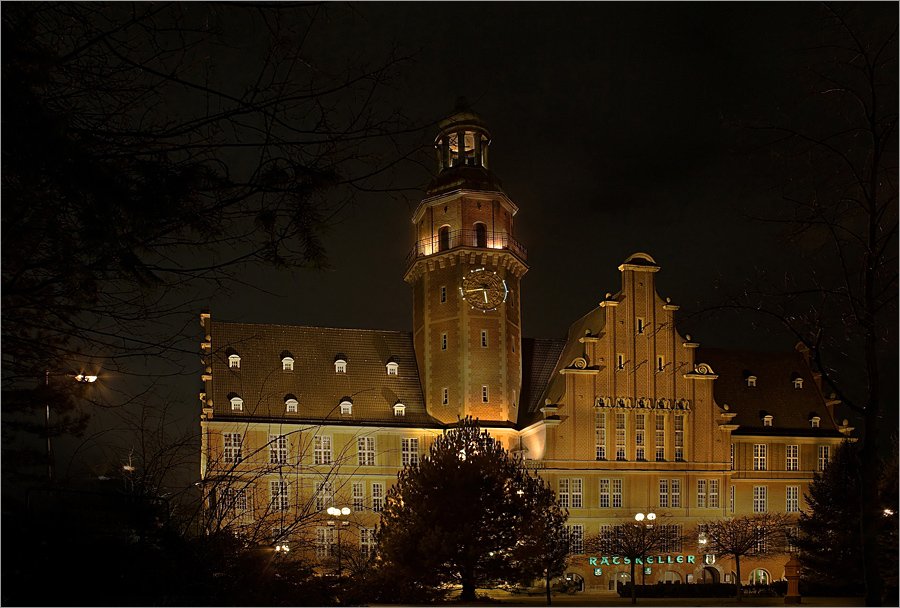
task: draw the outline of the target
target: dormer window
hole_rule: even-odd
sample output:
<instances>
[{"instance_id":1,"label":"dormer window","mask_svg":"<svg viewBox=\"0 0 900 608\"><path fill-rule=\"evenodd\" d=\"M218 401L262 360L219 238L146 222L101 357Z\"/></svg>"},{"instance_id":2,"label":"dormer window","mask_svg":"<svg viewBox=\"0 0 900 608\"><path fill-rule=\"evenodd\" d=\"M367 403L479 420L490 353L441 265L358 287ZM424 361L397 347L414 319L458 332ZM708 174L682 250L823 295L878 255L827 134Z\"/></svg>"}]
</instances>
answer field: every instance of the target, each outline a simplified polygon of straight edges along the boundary
<instances>
[{"instance_id":1,"label":"dormer window","mask_svg":"<svg viewBox=\"0 0 900 608\"><path fill-rule=\"evenodd\" d=\"M243 407L243 401L239 396L235 396L230 399L231 407L232 411L242 411Z\"/></svg>"},{"instance_id":2,"label":"dormer window","mask_svg":"<svg viewBox=\"0 0 900 608\"><path fill-rule=\"evenodd\" d=\"M397 402L399 403L394 404L393 408L394 416L397 417L401 417L405 416L405 411L406 407L403 403Z\"/></svg>"},{"instance_id":3,"label":"dormer window","mask_svg":"<svg viewBox=\"0 0 900 608\"><path fill-rule=\"evenodd\" d=\"M285 401L285 406L286 412L293 413L298 412L298 400L291 395L287 395Z\"/></svg>"},{"instance_id":4,"label":"dormer window","mask_svg":"<svg viewBox=\"0 0 900 608\"><path fill-rule=\"evenodd\" d=\"M340 357L335 360L334 364L336 373L346 373L347 363L346 359Z\"/></svg>"},{"instance_id":5,"label":"dormer window","mask_svg":"<svg viewBox=\"0 0 900 608\"><path fill-rule=\"evenodd\" d=\"M283 371L293 371L294 367L294 359L291 357L283 357L282 360L282 367Z\"/></svg>"},{"instance_id":6,"label":"dormer window","mask_svg":"<svg viewBox=\"0 0 900 608\"><path fill-rule=\"evenodd\" d=\"M757 377L751 375L746 378L746 382L748 387L755 388L757 385Z\"/></svg>"},{"instance_id":7,"label":"dormer window","mask_svg":"<svg viewBox=\"0 0 900 608\"><path fill-rule=\"evenodd\" d=\"M229 368L234 369L240 369L241 357L235 353L228 356Z\"/></svg>"},{"instance_id":8,"label":"dormer window","mask_svg":"<svg viewBox=\"0 0 900 608\"><path fill-rule=\"evenodd\" d=\"M794 389L802 389L803 383L803 379L799 377L798 377L793 380L793 385Z\"/></svg>"},{"instance_id":9,"label":"dormer window","mask_svg":"<svg viewBox=\"0 0 900 608\"><path fill-rule=\"evenodd\" d=\"M771 415L765 415L763 418L763 425L766 427L771 427L772 425L773 420L773 416Z\"/></svg>"},{"instance_id":10,"label":"dormer window","mask_svg":"<svg viewBox=\"0 0 900 608\"><path fill-rule=\"evenodd\" d=\"M340 402L340 411L341 415L352 415L352 401L348 398L346 398Z\"/></svg>"},{"instance_id":11,"label":"dormer window","mask_svg":"<svg viewBox=\"0 0 900 608\"><path fill-rule=\"evenodd\" d=\"M386 364L387 375L392 376L398 376L399 366L395 361L391 361Z\"/></svg>"},{"instance_id":12,"label":"dormer window","mask_svg":"<svg viewBox=\"0 0 900 608\"><path fill-rule=\"evenodd\" d=\"M813 428L820 428L820 417L816 416L815 416L810 419L812 429Z\"/></svg>"}]
</instances>

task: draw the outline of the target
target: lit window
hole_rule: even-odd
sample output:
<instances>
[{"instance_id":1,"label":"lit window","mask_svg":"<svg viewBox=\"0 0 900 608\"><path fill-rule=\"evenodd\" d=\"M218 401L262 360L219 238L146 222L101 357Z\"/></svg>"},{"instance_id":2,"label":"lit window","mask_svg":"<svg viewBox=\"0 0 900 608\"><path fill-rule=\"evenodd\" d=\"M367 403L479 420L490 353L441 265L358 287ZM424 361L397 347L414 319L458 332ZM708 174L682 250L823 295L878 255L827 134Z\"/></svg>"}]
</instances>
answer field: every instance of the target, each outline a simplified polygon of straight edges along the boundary
<instances>
[{"instance_id":1,"label":"lit window","mask_svg":"<svg viewBox=\"0 0 900 608\"><path fill-rule=\"evenodd\" d=\"M364 495L364 482L353 482L352 487L352 510L355 512L361 512L365 510Z\"/></svg>"},{"instance_id":2,"label":"lit window","mask_svg":"<svg viewBox=\"0 0 900 608\"><path fill-rule=\"evenodd\" d=\"M735 470L735 444L732 443L730 447L730 468L732 471Z\"/></svg>"},{"instance_id":3,"label":"lit window","mask_svg":"<svg viewBox=\"0 0 900 608\"><path fill-rule=\"evenodd\" d=\"M786 512L800 512L799 501L799 486L786 486Z\"/></svg>"},{"instance_id":4,"label":"lit window","mask_svg":"<svg viewBox=\"0 0 900 608\"><path fill-rule=\"evenodd\" d=\"M597 460L606 460L606 417L605 412L598 409L599 410L595 410L595 433L596 455Z\"/></svg>"},{"instance_id":5,"label":"lit window","mask_svg":"<svg viewBox=\"0 0 900 608\"><path fill-rule=\"evenodd\" d=\"M340 358L335 361L335 373L346 373L347 365L346 360Z\"/></svg>"},{"instance_id":6,"label":"lit window","mask_svg":"<svg viewBox=\"0 0 900 608\"><path fill-rule=\"evenodd\" d=\"M799 471L799 445L786 445L786 471Z\"/></svg>"},{"instance_id":7,"label":"lit window","mask_svg":"<svg viewBox=\"0 0 900 608\"><path fill-rule=\"evenodd\" d=\"M332 552L332 547L335 543L335 538L337 529L332 527L316 527L316 559L325 559L330 557Z\"/></svg>"},{"instance_id":8,"label":"lit window","mask_svg":"<svg viewBox=\"0 0 900 608\"><path fill-rule=\"evenodd\" d=\"M288 449L287 438L285 435L269 435L270 464L283 464L287 462Z\"/></svg>"},{"instance_id":9,"label":"lit window","mask_svg":"<svg viewBox=\"0 0 900 608\"><path fill-rule=\"evenodd\" d=\"M830 459L830 447L826 445L818 446L818 463L817 470L821 472L826 470Z\"/></svg>"},{"instance_id":10,"label":"lit window","mask_svg":"<svg viewBox=\"0 0 900 608\"><path fill-rule=\"evenodd\" d=\"M622 508L622 479L613 479L612 482L612 507L617 508Z\"/></svg>"},{"instance_id":11,"label":"lit window","mask_svg":"<svg viewBox=\"0 0 900 608\"><path fill-rule=\"evenodd\" d=\"M751 375L746 378L747 386L750 387L756 387L757 385L757 377Z\"/></svg>"},{"instance_id":12,"label":"lit window","mask_svg":"<svg viewBox=\"0 0 900 608\"><path fill-rule=\"evenodd\" d=\"M697 479L697 508L706 508L707 504L707 480L703 479Z\"/></svg>"},{"instance_id":13,"label":"lit window","mask_svg":"<svg viewBox=\"0 0 900 608\"><path fill-rule=\"evenodd\" d=\"M488 386L483 384L482 389L482 402L484 403L488 403L489 399L488 392Z\"/></svg>"},{"instance_id":14,"label":"lit window","mask_svg":"<svg viewBox=\"0 0 900 608\"><path fill-rule=\"evenodd\" d=\"M362 557L367 560L374 556L376 544L375 535L375 528L360 528L359 532L360 534L359 540Z\"/></svg>"},{"instance_id":15,"label":"lit window","mask_svg":"<svg viewBox=\"0 0 900 608\"><path fill-rule=\"evenodd\" d=\"M572 508L583 508L583 484L581 478L571 479L571 504Z\"/></svg>"},{"instance_id":16,"label":"lit window","mask_svg":"<svg viewBox=\"0 0 900 608\"><path fill-rule=\"evenodd\" d=\"M820 417L816 416L811 418L811 427L814 428L819 428L820 426Z\"/></svg>"},{"instance_id":17,"label":"lit window","mask_svg":"<svg viewBox=\"0 0 900 608\"><path fill-rule=\"evenodd\" d=\"M664 508L669 508L669 483L668 479L659 479L659 507Z\"/></svg>"},{"instance_id":18,"label":"lit window","mask_svg":"<svg viewBox=\"0 0 900 608\"><path fill-rule=\"evenodd\" d=\"M735 486L731 484L730 489L729 509L731 514L734 514L735 510Z\"/></svg>"},{"instance_id":19,"label":"lit window","mask_svg":"<svg viewBox=\"0 0 900 608\"><path fill-rule=\"evenodd\" d=\"M340 411L341 415L352 415L352 402L348 400L345 400L340 403Z\"/></svg>"},{"instance_id":20,"label":"lit window","mask_svg":"<svg viewBox=\"0 0 900 608\"><path fill-rule=\"evenodd\" d=\"M681 504L680 479L671 479L671 504L672 508L680 508Z\"/></svg>"},{"instance_id":21,"label":"lit window","mask_svg":"<svg viewBox=\"0 0 900 608\"><path fill-rule=\"evenodd\" d=\"M763 471L767 470L766 463L766 444L754 444L753 461L753 471Z\"/></svg>"},{"instance_id":22,"label":"lit window","mask_svg":"<svg viewBox=\"0 0 900 608\"><path fill-rule=\"evenodd\" d=\"M232 411L241 411L243 408L243 400L239 397L235 396L230 399L231 407Z\"/></svg>"},{"instance_id":23,"label":"lit window","mask_svg":"<svg viewBox=\"0 0 900 608\"><path fill-rule=\"evenodd\" d=\"M240 369L241 357L236 354L232 354L228 356L229 367L232 369Z\"/></svg>"},{"instance_id":24,"label":"lit window","mask_svg":"<svg viewBox=\"0 0 900 608\"><path fill-rule=\"evenodd\" d=\"M678 462L684 461L684 416L675 416L674 443L674 447L675 451L674 456L674 460Z\"/></svg>"},{"instance_id":25,"label":"lit window","mask_svg":"<svg viewBox=\"0 0 900 608\"><path fill-rule=\"evenodd\" d=\"M636 423L635 428L635 444L636 446L635 459L639 461L645 460L645 420L646 416L643 414L637 414L635 418Z\"/></svg>"},{"instance_id":26,"label":"lit window","mask_svg":"<svg viewBox=\"0 0 900 608\"><path fill-rule=\"evenodd\" d=\"M558 482L558 503L561 508L569 508L570 504L570 480L567 478L561 478Z\"/></svg>"},{"instance_id":27,"label":"lit window","mask_svg":"<svg viewBox=\"0 0 900 608\"><path fill-rule=\"evenodd\" d=\"M294 367L294 362L293 358L289 357L284 357L282 360L282 367L283 371L293 371Z\"/></svg>"},{"instance_id":28,"label":"lit window","mask_svg":"<svg viewBox=\"0 0 900 608\"><path fill-rule=\"evenodd\" d=\"M330 436L316 435L314 438L314 465L330 465L332 462L332 442Z\"/></svg>"},{"instance_id":29,"label":"lit window","mask_svg":"<svg viewBox=\"0 0 900 608\"><path fill-rule=\"evenodd\" d=\"M584 553L584 524L577 524L573 525L565 525L569 543L569 553L572 554L579 555Z\"/></svg>"},{"instance_id":30,"label":"lit window","mask_svg":"<svg viewBox=\"0 0 900 608\"><path fill-rule=\"evenodd\" d=\"M762 569L756 569L751 572L749 581L751 585L767 585L771 582L771 578L768 572ZM765 542L762 536L757 549L764 549Z\"/></svg>"},{"instance_id":31,"label":"lit window","mask_svg":"<svg viewBox=\"0 0 900 608\"><path fill-rule=\"evenodd\" d=\"M643 334L644 332L644 321L641 317L636 319L636 323L637 333L639 334Z\"/></svg>"},{"instance_id":32,"label":"lit window","mask_svg":"<svg viewBox=\"0 0 900 608\"><path fill-rule=\"evenodd\" d=\"M449 401L449 390L447 387L443 387L445 388L442 388L442 405L448 405Z\"/></svg>"},{"instance_id":33,"label":"lit window","mask_svg":"<svg viewBox=\"0 0 900 608\"><path fill-rule=\"evenodd\" d=\"M315 486L316 490L316 511L322 511L326 510L333 505L334 491L332 482L327 481L325 482L316 482Z\"/></svg>"},{"instance_id":34,"label":"lit window","mask_svg":"<svg viewBox=\"0 0 900 608\"><path fill-rule=\"evenodd\" d=\"M391 376L397 376L399 371L399 365L395 362L391 361L386 364L387 375Z\"/></svg>"},{"instance_id":35,"label":"lit window","mask_svg":"<svg viewBox=\"0 0 900 608\"><path fill-rule=\"evenodd\" d=\"M719 508L719 479L709 479L709 507L714 508Z\"/></svg>"},{"instance_id":36,"label":"lit window","mask_svg":"<svg viewBox=\"0 0 900 608\"><path fill-rule=\"evenodd\" d=\"M658 462L665 461L665 415L656 415L655 434L656 461Z\"/></svg>"},{"instance_id":37,"label":"lit window","mask_svg":"<svg viewBox=\"0 0 900 608\"><path fill-rule=\"evenodd\" d=\"M286 411L289 412L296 413L298 410L298 400L294 398L287 398L285 402Z\"/></svg>"},{"instance_id":38,"label":"lit window","mask_svg":"<svg viewBox=\"0 0 900 608\"><path fill-rule=\"evenodd\" d=\"M357 437L358 464L361 466L375 466L375 437Z\"/></svg>"},{"instance_id":39,"label":"lit window","mask_svg":"<svg viewBox=\"0 0 900 608\"><path fill-rule=\"evenodd\" d=\"M763 423L765 427L771 427L772 425L773 420L773 416L771 415L765 415L763 419Z\"/></svg>"},{"instance_id":40,"label":"lit window","mask_svg":"<svg viewBox=\"0 0 900 608\"><path fill-rule=\"evenodd\" d=\"M610 507L610 479L599 479L600 505L601 508L606 508Z\"/></svg>"},{"instance_id":41,"label":"lit window","mask_svg":"<svg viewBox=\"0 0 900 608\"><path fill-rule=\"evenodd\" d=\"M481 346L483 347L488 347L487 331L485 330L481 330Z\"/></svg>"},{"instance_id":42,"label":"lit window","mask_svg":"<svg viewBox=\"0 0 900 608\"><path fill-rule=\"evenodd\" d=\"M419 449L418 438L402 438L401 443L402 466L413 465L418 465L419 461Z\"/></svg>"},{"instance_id":43,"label":"lit window","mask_svg":"<svg viewBox=\"0 0 900 608\"><path fill-rule=\"evenodd\" d=\"M803 382L802 378L798 377L793 380L793 385L795 389L802 389Z\"/></svg>"},{"instance_id":44,"label":"lit window","mask_svg":"<svg viewBox=\"0 0 900 608\"><path fill-rule=\"evenodd\" d=\"M223 433L224 443L224 447L223 458L225 463L238 463L242 458L242 433Z\"/></svg>"},{"instance_id":45,"label":"lit window","mask_svg":"<svg viewBox=\"0 0 900 608\"><path fill-rule=\"evenodd\" d=\"M626 420L624 412L617 412L615 418L615 426L616 456L616 460L621 461L626 460Z\"/></svg>"},{"instance_id":46,"label":"lit window","mask_svg":"<svg viewBox=\"0 0 900 608\"><path fill-rule=\"evenodd\" d=\"M441 350L446 350L448 345L447 333L442 333L441 336Z\"/></svg>"},{"instance_id":47,"label":"lit window","mask_svg":"<svg viewBox=\"0 0 900 608\"><path fill-rule=\"evenodd\" d=\"M384 507L384 483L372 483L372 511L376 513L382 512Z\"/></svg>"},{"instance_id":48,"label":"lit window","mask_svg":"<svg viewBox=\"0 0 900 608\"><path fill-rule=\"evenodd\" d=\"M393 407L394 417L401 417L405 416L405 404L397 402Z\"/></svg>"},{"instance_id":49,"label":"lit window","mask_svg":"<svg viewBox=\"0 0 900 608\"><path fill-rule=\"evenodd\" d=\"M288 485L286 481L280 480L276 480L274 481L270 481L270 487L271 507L273 511L283 511L288 510L289 504Z\"/></svg>"},{"instance_id":50,"label":"lit window","mask_svg":"<svg viewBox=\"0 0 900 608\"><path fill-rule=\"evenodd\" d=\"M765 513L767 510L767 486L753 486L753 513Z\"/></svg>"}]
</instances>

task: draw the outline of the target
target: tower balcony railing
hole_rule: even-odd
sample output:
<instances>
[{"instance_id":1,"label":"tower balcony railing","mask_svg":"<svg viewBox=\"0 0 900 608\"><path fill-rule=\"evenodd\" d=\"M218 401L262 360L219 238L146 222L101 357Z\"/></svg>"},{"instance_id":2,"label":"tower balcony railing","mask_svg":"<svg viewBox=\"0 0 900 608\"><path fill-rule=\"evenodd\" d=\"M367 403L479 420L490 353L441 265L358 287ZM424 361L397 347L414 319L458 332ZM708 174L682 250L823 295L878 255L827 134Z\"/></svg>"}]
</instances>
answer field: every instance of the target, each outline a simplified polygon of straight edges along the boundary
<instances>
[{"instance_id":1,"label":"tower balcony railing","mask_svg":"<svg viewBox=\"0 0 900 608\"><path fill-rule=\"evenodd\" d=\"M418 241L406 257L406 265L408 269L417 259L463 247L481 248L511 251L525 262L527 258L527 251L520 243L506 232L491 232L468 229L464 230L448 231L441 234Z\"/></svg>"}]
</instances>

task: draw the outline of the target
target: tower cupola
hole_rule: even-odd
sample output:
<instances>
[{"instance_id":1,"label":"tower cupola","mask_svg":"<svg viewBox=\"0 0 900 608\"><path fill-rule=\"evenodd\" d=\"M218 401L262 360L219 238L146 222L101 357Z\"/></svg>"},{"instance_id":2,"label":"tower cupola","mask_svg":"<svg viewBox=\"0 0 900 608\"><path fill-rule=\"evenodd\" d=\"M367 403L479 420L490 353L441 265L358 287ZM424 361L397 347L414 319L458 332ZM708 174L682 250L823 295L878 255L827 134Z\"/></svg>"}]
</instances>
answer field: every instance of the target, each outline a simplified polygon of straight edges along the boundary
<instances>
[{"instance_id":1,"label":"tower cupola","mask_svg":"<svg viewBox=\"0 0 900 608\"><path fill-rule=\"evenodd\" d=\"M482 118L469 108L464 96L457 99L453 113L439 122L439 132L435 139L435 147L438 152L438 170L442 171L456 167L467 166L488 168L488 150L491 140L490 135Z\"/></svg>"}]
</instances>

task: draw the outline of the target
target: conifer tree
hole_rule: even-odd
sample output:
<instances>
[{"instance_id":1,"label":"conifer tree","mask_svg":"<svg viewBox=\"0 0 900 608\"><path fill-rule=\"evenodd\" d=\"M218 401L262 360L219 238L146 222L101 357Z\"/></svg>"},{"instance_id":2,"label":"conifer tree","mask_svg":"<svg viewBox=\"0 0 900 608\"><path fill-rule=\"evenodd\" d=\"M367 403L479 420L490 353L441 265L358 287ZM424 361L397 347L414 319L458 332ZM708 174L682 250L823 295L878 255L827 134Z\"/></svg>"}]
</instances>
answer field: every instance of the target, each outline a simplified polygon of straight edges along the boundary
<instances>
[{"instance_id":1,"label":"conifer tree","mask_svg":"<svg viewBox=\"0 0 900 608\"><path fill-rule=\"evenodd\" d=\"M399 474L397 482L388 493L378 535L379 553L388 567L395 568L403 578L432 589L449 583L462 585L462 601L476 600L475 588L504 583L526 583L558 573L564 564L567 547L564 522L568 514L560 508L551 489L538 477L532 475L494 439L481 430L476 420L467 418L434 442L428 455L418 464L409 465Z\"/></svg>"}]
</instances>

